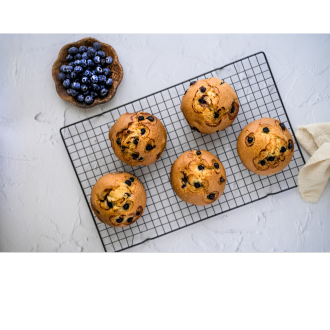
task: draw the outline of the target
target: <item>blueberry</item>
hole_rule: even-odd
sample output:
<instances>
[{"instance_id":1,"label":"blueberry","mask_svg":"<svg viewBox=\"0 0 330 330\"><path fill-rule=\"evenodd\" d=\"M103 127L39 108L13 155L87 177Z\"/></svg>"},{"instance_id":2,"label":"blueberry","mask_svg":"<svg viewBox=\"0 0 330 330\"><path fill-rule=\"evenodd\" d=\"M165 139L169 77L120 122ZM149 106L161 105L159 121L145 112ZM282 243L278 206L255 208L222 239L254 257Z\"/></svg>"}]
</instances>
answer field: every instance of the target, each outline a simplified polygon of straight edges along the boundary
<instances>
[{"instance_id":1,"label":"blueberry","mask_svg":"<svg viewBox=\"0 0 330 330\"><path fill-rule=\"evenodd\" d=\"M98 91L93 91L89 94L95 98L96 97L100 94L99 93Z\"/></svg>"},{"instance_id":2,"label":"blueberry","mask_svg":"<svg viewBox=\"0 0 330 330\"><path fill-rule=\"evenodd\" d=\"M79 82L74 82L71 84L71 88L75 90L80 90L80 86L81 87Z\"/></svg>"},{"instance_id":3,"label":"blueberry","mask_svg":"<svg viewBox=\"0 0 330 330\"><path fill-rule=\"evenodd\" d=\"M218 118L219 117L219 113L214 113L214 118Z\"/></svg>"},{"instance_id":4,"label":"blueberry","mask_svg":"<svg viewBox=\"0 0 330 330\"><path fill-rule=\"evenodd\" d=\"M203 94L206 90L206 88L202 86L200 89L200 90Z\"/></svg>"},{"instance_id":5,"label":"blueberry","mask_svg":"<svg viewBox=\"0 0 330 330\"><path fill-rule=\"evenodd\" d=\"M87 53L89 57L94 57L96 54L96 50L92 47L88 47Z\"/></svg>"},{"instance_id":6,"label":"blueberry","mask_svg":"<svg viewBox=\"0 0 330 330\"><path fill-rule=\"evenodd\" d=\"M132 157L135 161L138 157L138 154L134 153L133 152Z\"/></svg>"},{"instance_id":7,"label":"blueberry","mask_svg":"<svg viewBox=\"0 0 330 330\"><path fill-rule=\"evenodd\" d=\"M91 69L92 75L94 75L96 74L96 71L93 69L92 71Z\"/></svg>"},{"instance_id":8,"label":"blueberry","mask_svg":"<svg viewBox=\"0 0 330 330\"><path fill-rule=\"evenodd\" d=\"M89 70L85 70L84 74L87 78L91 78L92 76L92 72Z\"/></svg>"},{"instance_id":9,"label":"blueberry","mask_svg":"<svg viewBox=\"0 0 330 330\"><path fill-rule=\"evenodd\" d=\"M88 58L87 51L86 53L85 51L82 55L82 59L85 59L87 62Z\"/></svg>"},{"instance_id":10,"label":"blueberry","mask_svg":"<svg viewBox=\"0 0 330 330\"><path fill-rule=\"evenodd\" d=\"M108 199L106 202L108 207L111 209L113 208L113 203L108 201Z\"/></svg>"},{"instance_id":11,"label":"blueberry","mask_svg":"<svg viewBox=\"0 0 330 330\"><path fill-rule=\"evenodd\" d=\"M123 205L123 207L126 211L129 207L129 204L127 203Z\"/></svg>"},{"instance_id":12,"label":"blueberry","mask_svg":"<svg viewBox=\"0 0 330 330\"><path fill-rule=\"evenodd\" d=\"M77 96L79 95L79 92L72 89L72 96L76 97Z\"/></svg>"},{"instance_id":13,"label":"blueberry","mask_svg":"<svg viewBox=\"0 0 330 330\"><path fill-rule=\"evenodd\" d=\"M88 92L84 92L83 95L86 96L90 96L91 95L90 91L86 91Z\"/></svg>"},{"instance_id":14,"label":"blueberry","mask_svg":"<svg viewBox=\"0 0 330 330\"><path fill-rule=\"evenodd\" d=\"M122 145L121 144L120 138L117 138L116 142L118 145Z\"/></svg>"},{"instance_id":15,"label":"blueberry","mask_svg":"<svg viewBox=\"0 0 330 330\"><path fill-rule=\"evenodd\" d=\"M284 129L285 131L286 127L284 123L280 123L279 125L282 129L283 131Z\"/></svg>"},{"instance_id":16,"label":"blueberry","mask_svg":"<svg viewBox=\"0 0 330 330\"><path fill-rule=\"evenodd\" d=\"M92 90L96 92L99 92L100 91L100 87L96 84L92 84L91 87Z\"/></svg>"},{"instance_id":17,"label":"blueberry","mask_svg":"<svg viewBox=\"0 0 330 330\"><path fill-rule=\"evenodd\" d=\"M77 73L73 72L70 73L70 78L73 80L77 79L78 77Z\"/></svg>"},{"instance_id":18,"label":"blueberry","mask_svg":"<svg viewBox=\"0 0 330 330\"><path fill-rule=\"evenodd\" d=\"M292 149L293 148L293 144L290 142L289 141L288 148L288 149Z\"/></svg>"},{"instance_id":19,"label":"blueberry","mask_svg":"<svg viewBox=\"0 0 330 330\"><path fill-rule=\"evenodd\" d=\"M94 62L90 59L87 59L87 64L89 67L93 67L94 66Z\"/></svg>"},{"instance_id":20,"label":"blueberry","mask_svg":"<svg viewBox=\"0 0 330 330\"><path fill-rule=\"evenodd\" d=\"M226 181L225 180L222 176L220 179L220 183L221 181L222 183Z\"/></svg>"},{"instance_id":21,"label":"blueberry","mask_svg":"<svg viewBox=\"0 0 330 330\"><path fill-rule=\"evenodd\" d=\"M230 111L230 113L234 113L235 111L235 107L233 105Z\"/></svg>"},{"instance_id":22,"label":"blueberry","mask_svg":"<svg viewBox=\"0 0 330 330\"><path fill-rule=\"evenodd\" d=\"M81 60L77 59L74 61L74 66L80 66L81 62Z\"/></svg>"},{"instance_id":23,"label":"blueberry","mask_svg":"<svg viewBox=\"0 0 330 330\"><path fill-rule=\"evenodd\" d=\"M99 56L95 56L93 59L94 63L98 63L96 64L100 63L101 58Z\"/></svg>"},{"instance_id":24,"label":"blueberry","mask_svg":"<svg viewBox=\"0 0 330 330\"><path fill-rule=\"evenodd\" d=\"M144 135L146 130L143 128L141 130L141 135Z\"/></svg>"},{"instance_id":25,"label":"blueberry","mask_svg":"<svg viewBox=\"0 0 330 330\"><path fill-rule=\"evenodd\" d=\"M199 165L198 168L200 170L204 170L205 167L203 165Z\"/></svg>"},{"instance_id":26,"label":"blueberry","mask_svg":"<svg viewBox=\"0 0 330 330\"><path fill-rule=\"evenodd\" d=\"M201 151L197 150L196 154L199 155L201 155Z\"/></svg>"},{"instance_id":27,"label":"blueberry","mask_svg":"<svg viewBox=\"0 0 330 330\"><path fill-rule=\"evenodd\" d=\"M70 66L74 66L74 61L70 62L67 64Z\"/></svg>"},{"instance_id":28,"label":"blueberry","mask_svg":"<svg viewBox=\"0 0 330 330\"><path fill-rule=\"evenodd\" d=\"M100 61L100 63L103 67L106 63L106 62L104 58L103 57Z\"/></svg>"},{"instance_id":29,"label":"blueberry","mask_svg":"<svg viewBox=\"0 0 330 330\"><path fill-rule=\"evenodd\" d=\"M81 59L80 62L80 67L81 65L84 69L85 68L87 67L87 63L86 59Z\"/></svg>"},{"instance_id":30,"label":"blueberry","mask_svg":"<svg viewBox=\"0 0 330 330\"><path fill-rule=\"evenodd\" d=\"M195 188L199 188L201 186L199 182L195 182L194 184Z\"/></svg>"},{"instance_id":31,"label":"blueberry","mask_svg":"<svg viewBox=\"0 0 330 330\"><path fill-rule=\"evenodd\" d=\"M79 53L83 54L83 53L87 52L87 47L85 46L80 46L79 49Z\"/></svg>"},{"instance_id":32,"label":"blueberry","mask_svg":"<svg viewBox=\"0 0 330 330\"><path fill-rule=\"evenodd\" d=\"M94 75L91 77L91 82L95 84L98 83L98 76Z\"/></svg>"},{"instance_id":33,"label":"blueberry","mask_svg":"<svg viewBox=\"0 0 330 330\"><path fill-rule=\"evenodd\" d=\"M209 194L207 197L208 199L213 200L215 198L215 194L211 193L213 194Z\"/></svg>"},{"instance_id":34,"label":"blueberry","mask_svg":"<svg viewBox=\"0 0 330 330\"><path fill-rule=\"evenodd\" d=\"M69 62L73 61L74 57L72 55L68 54L66 58L67 61Z\"/></svg>"},{"instance_id":35,"label":"blueberry","mask_svg":"<svg viewBox=\"0 0 330 330\"><path fill-rule=\"evenodd\" d=\"M141 214L139 210L136 214L138 216Z\"/></svg>"},{"instance_id":36,"label":"blueberry","mask_svg":"<svg viewBox=\"0 0 330 330\"><path fill-rule=\"evenodd\" d=\"M60 69L60 70L62 73L66 73L67 72L66 69L67 65L62 65Z\"/></svg>"},{"instance_id":37,"label":"blueberry","mask_svg":"<svg viewBox=\"0 0 330 330\"><path fill-rule=\"evenodd\" d=\"M281 147L280 152L283 153L287 150L286 149L285 147Z\"/></svg>"},{"instance_id":38,"label":"blueberry","mask_svg":"<svg viewBox=\"0 0 330 330\"><path fill-rule=\"evenodd\" d=\"M66 75L62 72L61 71L58 75L58 79L62 82L66 79Z\"/></svg>"},{"instance_id":39,"label":"blueberry","mask_svg":"<svg viewBox=\"0 0 330 330\"><path fill-rule=\"evenodd\" d=\"M146 149L148 151L152 150L153 148L153 146L149 144L147 144Z\"/></svg>"},{"instance_id":40,"label":"blueberry","mask_svg":"<svg viewBox=\"0 0 330 330\"><path fill-rule=\"evenodd\" d=\"M271 156L267 158L267 161L271 161L270 162L275 160L275 157Z\"/></svg>"},{"instance_id":41,"label":"blueberry","mask_svg":"<svg viewBox=\"0 0 330 330\"><path fill-rule=\"evenodd\" d=\"M101 58L105 58L106 55L104 51L100 50L98 50L97 55Z\"/></svg>"},{"instance_id":42,"label":"blueberry","mask_svg":"<svg viewBox=\"0 0 330 330\"><path fill-rule=\"evenodd\" d=\"M143 159L143 157L141 157L137 160L142 161Z\"/></svg>"},{"instance_id":43,"label":"blueberry","mask_svg":"<svg viewBox=\"0 0 330 330\"><path fill-rule=\"evenodd\" d=\"M131 181L130 180L126 180L125 183L129 186L131 186Z\"/></svg>"},{"instance_id":44,"label":"blueberry","mask_svg":"<svg viewBox=\"0 0 330 330\"><path fill-rule=\"evenodd\" d=\"M64 88L68 89L69 88L71 83L70 79L65 79L63 82L63 84Z\"/></svg>"},{"instance_id":45,"label":"blueberry","mask_svg":"<svg viewBox=\"0 0 330 330\"><path fill-rule=\"evenodd\" d=\"M139 138L135 138L133 142L136 146L137 144L138 146Z\"/></svg>"},{"instance_id":46,"label":"blueberry","mask_svg":"<svg viewBox=\"0 0 330 330\"><path fill-rule=\"evenodd\" d=\"M101 74L103 71L102 67L101 66L97 66L95 69L95 71L97 74Z\"/></svg>"},{"instance_id":47,"label":"blueberry","mask_svg":"<svg viewBox=\"0 0 330 330\"><path fill-rule=\"evenodd\" d=\"M106 88L102 88L104 89L101 89L100 94L100 96L104 96L108 94L108 90Z\"/></svg>"},{"instance_id":48,"label":"blueberry","mask_svg":"<svg viewBox=\"0 0 330 330\"><path fill-rule=\"evenodd\" d=\"M191 83L190 81L190 86L191 86L196 83L196 81L192 81Z\"/></svg>"},{"instance_id":49,"label":"blueberry","mask_svg":"<svg viewBox=\"0 0 330 330\"><path fill-rule=\"evenodd\" d=\"M180 187L183 189L187 186L184 184Z\"/></svg>"},{"instance_id":50,"label":"blueberry","mask_svg":"<svg viewBox=\"0 0 330 330\"><path fill-rule=\"evenodd\" d=\"M131 223L133 221L133 217L129 217L127 220L128 223Z\"/></svg>"},{"instance_id":51,"label":"blueberry","mask_svg":"<svg viewBox=\"0 0 330 330\"><path fill-rule=\"evenodd\" d=\"M123 218L121 217L120 217L116 219L117 224L118 223L122 223L123 222Z\"/></svg>"},{"instance_id":52,"label":"blueberry","mask_svg":"<svg viewBox=\"0 0 330 330\"><path fill-rule=\"evenodd\" d=\"M202 98L201 97L198 101L200 102L198 103L204 104L208 103Z\"/></svg>"},{"instance_id":53,"label":"blueberry","mask_svg":"<svg viewBox=\"0 0 330 330\"><path fill-rule=\"evenodd\" d=\"M135 178L134 180L134 177L130 177L129 180L132 182L134 182Z\"/></svg>"},{"instance_id":54,"label":"blueberry","mask_svg":"<svg viewBox=\"0 0 330 330\"><path fill-rule=\"evenodd\" d=\"M105 88L105 85L99 85L100 89L101 90Z\"/></svg>"},{"instance_id":55,"label":"blueberry","mask_svg":"<svg viewBox=\"0 0 330 330\"><path fill-rule=\"evenodd\" d=\"M75 71L78 75L79 74L83 72L83 68L81 66L76 66L74 69L74 73Z\"/></svg>"},{"instance_id":56,"label":"blueberry","mask_svg":"<svg viewBox=\"0 0 330 330\"><path fill-rule=\"evenodd\" d=\"M67 89L67 94L71 96L73 91L75 91L71 89Z\"/></svg>"},{"instance_id":57,"label":"blueberry","mask_svg":"<svg viewBox=\"0 0 330 330\"><path fill-rule=\"evenodd\" d=\"M112 86L113 82L114 81L110 78L109 77L106 81L106 83L105 83L107 87L108 87Z\"/></svg>"},{"instance_id":58,"label":"blueberry","mask_svg":"<svg viewBox=\"0 0 330 330\"><path fill-rule=\"evenodd\" d=\"M80 87L81 91L85 92L88 91L88 87L86 85L82 84Z\"/></svg>"},{"instance_id":59,"label":"blueberry","mask_svg":"<svg viewBox=\"0 0 330 330\"><path fill-rule=\"evenodd\" d=\"M268 127L264 127L263 130L264 133L268 133L269 132L269 128Z\"/></svg>"},{"instance_id":60,"label":"blueberry","mask_svg":"<svg viewBox=\"0 0 330 330\"><path fill-rule=\"evenodd\" d=\"M100 84L105 84L106 82L106 76L102 75L100 75L99 77L98 75L98 80Z\"/></svg>"},{"instance_id":61,"label":"blueberry","mask_svg":"<svg viewBox=\"0 0 330 330\"><path fill-rule=\"evenodd\" d=\"M264 166L266 162L263 160L261 161L260 162L261 166Z\"/></svg>"},{"instance_id":62,"label":"blueberry","mask_svg":"<svg viewBox=\"0 0 330 330\"><path fill-rule=\"evenodd\" d=\"M252 143L253 142L253 138L252 137L248 137L247 141L249 142L247 143Z\"/></svg>"},{"instance_id":63,"label":"blueberry","mask_svg":"<svg viewBox=\"0 0 330 330\"><path fill-rule=\"evenodd\" d=\"M75 60L81 60L82 59L82 55L78 53L78 55L77 53L74 57Z\"/></svg>"},{"instance_id":64,"label":"blueberry","mask_svg":"<svg viewBox=\"0 0 330 330\"><path fill-rule=\"evenodd\" d=\"M138 119L140 121L144 120L144 116L139 116Z\"/></svg>"},{"instance_id":65,"label":"blueberry","mask_svg":"<svg viewBox=\"0 0 330 330\"><path fill-rule=\"evenodd\" d=\"M219 169L219 164L218 163L214 163L214 168Z\"/></svg>"},{"instance_id":66,"label":"blueberry","mask_svg":"<svg viewBox=\"0 0 330 330\"><path fill-rule=\"evenodd\" d=\"M74 55L72 54L77 54L78 52L78 48L74 47L71 47L68 51L68 53Z\"/></svg>"},{"instance_id":67,"label":"blueberry","mask_svg":"<svg viewBox=\"0 0 330 330\"><path fill-rule=\"evenodd\" d=\"M152 116L148 116L147 119L151 122L153 122L154 121L154 117Z\"/></svg>"},{"instance_id":68,"label":"blueberry","mask_svg":"<svg viewBox=\"0 0 330 330\"><path fill-rule=\"evenodd\" d=\"M93 97L88 95L88 96L85 97L85 103L88 104L92 104L94 100L93 101Z\"/></svg>"},{"instance_id":69,"label":"blueberry","mask_svg":"<svg viewBox=\"0 0 330 330\"><path fill-rule=\"evenodd\" d=\"M94 49L97 51L101 49L101 44L99 42L95 42L93 45Z\"/></svg>"},{"instance_id":70,"label":"blueberry","mask_svg":"<svg viewBox=\"0 0 330 330\"><path fill-rule=\"evenodd\" d=\"M80 102L84 102L84 98L85 99L83 95L81 94L80 93L77 97L77 101Z\"/></svg>"},{"instance_id":71,"label":"blueberry","mask_svg":"<svg viewBox=\"0 0 330 330\"><path fill-rule=\"evenodd\" d=\"M107 56L105 60L107 64L112 64L113 60L111 56L108 56L108 58Z\"/></svg>"},{"instance_id":72,"label":"blueberry","mask_svg":"<svg viewBox=\"0 0 330 330\"><path fill-rule=\"evenodd\" d=\"M81 83L85 83L84 84L88 82L88 77L84 76L83 76L81 80L83 82Z\"/></svg>"},{"instance_id":73,"label":"blueberry","mask_svg":"<svg viewBox=\"0 0 330 330\"><path fill-rule=\"evenodd\" d=\"M105 76L109 76L111 72L109 68L105 67L107 68L103 68L103 73Z\"/></svg>"}]
</instances>

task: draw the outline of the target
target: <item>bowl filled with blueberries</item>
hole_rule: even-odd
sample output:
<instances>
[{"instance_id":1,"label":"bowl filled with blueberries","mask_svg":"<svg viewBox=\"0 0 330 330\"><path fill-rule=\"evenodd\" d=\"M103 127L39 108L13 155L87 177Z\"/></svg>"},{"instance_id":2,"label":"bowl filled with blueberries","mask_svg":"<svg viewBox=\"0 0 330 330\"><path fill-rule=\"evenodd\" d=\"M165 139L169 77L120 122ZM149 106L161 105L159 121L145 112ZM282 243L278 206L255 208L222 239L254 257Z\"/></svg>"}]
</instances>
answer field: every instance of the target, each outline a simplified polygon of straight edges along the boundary
<instances>
[{"instance_id":1,"label":"bowl filled with blueberries","mask_svg":"<svg viewBox=\"0 0 330 330\"><path fill-rule=\"evenodd\" d=\"M123 69L119 61L115 50L109 45L101 42L93 38L84 38L82 40L65 45L60 51L57 59L53 65L52 70L52 75L55 82L57 92L61 98L82 108L90 108L103 103L107 102L113 98L120 83L123 77Z\"/></svg>"}]
</instances>

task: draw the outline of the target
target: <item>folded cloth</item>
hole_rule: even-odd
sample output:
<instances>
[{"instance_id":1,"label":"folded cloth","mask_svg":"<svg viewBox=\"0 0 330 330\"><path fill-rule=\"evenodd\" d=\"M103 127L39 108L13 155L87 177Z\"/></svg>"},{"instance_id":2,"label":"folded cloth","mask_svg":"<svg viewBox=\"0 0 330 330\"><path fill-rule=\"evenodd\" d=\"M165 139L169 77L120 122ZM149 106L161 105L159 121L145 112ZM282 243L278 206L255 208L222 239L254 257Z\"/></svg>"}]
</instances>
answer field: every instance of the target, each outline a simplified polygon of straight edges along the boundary
<instances>
[{"instance_id":1,"label":"folded cloth","mask_svg":"<svg viewBox=\"0 0 330 330\"><path fill-rule=\"evenodd\" d=\"M317 123L297 128L296 137L300 145L308 152L311 157L299 172L298 179L298 188L303 200L306 202L317 202L321 195L330 177L330 123Z\"/></svg>"}]
</instances>

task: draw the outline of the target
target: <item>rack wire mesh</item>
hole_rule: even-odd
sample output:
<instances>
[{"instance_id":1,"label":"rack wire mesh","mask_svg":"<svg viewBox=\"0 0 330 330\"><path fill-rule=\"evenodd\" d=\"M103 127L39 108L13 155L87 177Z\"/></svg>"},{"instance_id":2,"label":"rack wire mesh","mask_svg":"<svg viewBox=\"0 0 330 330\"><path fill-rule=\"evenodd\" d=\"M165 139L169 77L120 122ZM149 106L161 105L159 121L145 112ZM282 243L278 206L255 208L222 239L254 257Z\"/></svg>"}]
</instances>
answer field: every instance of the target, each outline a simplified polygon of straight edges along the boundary
<instances>
[{"instance_id":1,"label":"rack wire mesh","mask_svg":"<svg viewBox=\"0 0 330 330\"><path fill-rule=\"evenodd\" d=\"M265 54L260 52L198 76L178 84L103 113L63 127L60 132L72 164L82 189L105 251L121 251L209 218L248 204L274 194L297 187L297 177L299 170L305 162L299 146L296 142L294 155L289 165L280 173L269 176L259 176L247 170L242 164L237 154L236 141L240 132L248 123L263 117L273 117L284 123L296 140L288 117ZM240 111L234 123L225 130L209 135L204 135L191 129L180 110L181 99L191 81L213 77L220 78L232 85L238 96L240 104ZM126 228L113 228L98 221L90 208L90 196L92 187L103 174L117 171L133 172L143 182L147 196L147 205L143 216L136 222ZM136 112L142 110L148 112L158 117L163 123L167 131L168 139L166 148L159 160L150 166L131 167L118 159L112 150L108 136L109 129L124 112ZM227 183L223 195L215 202L207 206L196 206L185 203L176 196L171 186L169 174L172 165L179 155L188 150L205 149L215 154L224 165L227 176Z\"/></svg>"}]
</instances>

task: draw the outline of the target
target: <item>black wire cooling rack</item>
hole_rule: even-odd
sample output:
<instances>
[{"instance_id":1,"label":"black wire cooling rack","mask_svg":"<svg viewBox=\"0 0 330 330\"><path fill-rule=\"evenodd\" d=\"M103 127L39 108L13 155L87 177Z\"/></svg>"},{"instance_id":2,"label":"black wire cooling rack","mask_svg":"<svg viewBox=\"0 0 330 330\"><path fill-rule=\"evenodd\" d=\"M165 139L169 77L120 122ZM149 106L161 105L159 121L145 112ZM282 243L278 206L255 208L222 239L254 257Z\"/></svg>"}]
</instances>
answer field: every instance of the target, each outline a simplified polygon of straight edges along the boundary
<instances>
[{"instance_id":1,"label":"black wire cooling rack","mask_svg":"<svg viewBox=\"0 0 330 330\"><path fill-rule=\"evenodd\" d=\"M121 251L174 231L274 194L297 187L297 177L299 170L305 162L299 146L296 142L294 155L289 165L280 173L269 176L259 176L247 170L242 164L237 154L236 141L240 132L248 123L263 117L273 117L284 123L296 140L289 120L265 54L260 52L198 76L178 84L103 113L63 127L60 132L72 164L84 194L105 251ZM180 110L181 99L191 81L213 77L219 77L233 86L239 98L240 110L234 123L224 131L220 131L211 135L203 135L191 129ZM113 228L98 221L90 208L90 196L92 187L103 174L116 171L132 172L143 182L147 196L147 205L143 216L136 222L126 228ZM111 148L108 136L109 129L124 112L135 112L144 110L158 117L163 123L167 131L168 138L166 148L159 160L150 166L131 167L118 159ZM216 155L225 167L227 178L227 182L223 195L215 202L207 206L196 206L185 203L176 196L171 186L169 174L172 165L179 155L188 150L205 149Z\"/></svg>"}]
</instances>

